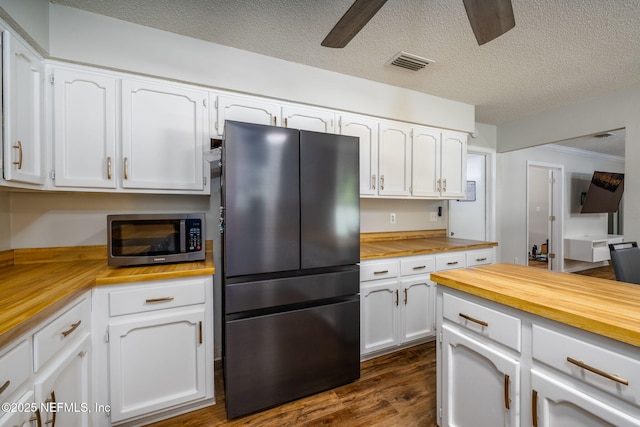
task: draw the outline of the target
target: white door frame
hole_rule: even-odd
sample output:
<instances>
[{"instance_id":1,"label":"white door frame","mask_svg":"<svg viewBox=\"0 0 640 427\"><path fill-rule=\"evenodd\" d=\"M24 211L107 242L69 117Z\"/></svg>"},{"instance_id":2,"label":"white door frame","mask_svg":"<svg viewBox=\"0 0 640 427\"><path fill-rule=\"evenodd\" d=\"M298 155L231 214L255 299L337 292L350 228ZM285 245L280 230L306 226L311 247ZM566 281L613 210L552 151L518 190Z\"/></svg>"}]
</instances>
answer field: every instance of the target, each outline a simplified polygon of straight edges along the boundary
<instances>
[{"instance_id":1,"label":"white door frame","mask_svg":"<svg viewBox=\"0 0 640 427\"><path fill-rule=\"evenodd\" d=\"M526 243L525 253L528 254L530 246L529 237L529 188L531 181L529 172L531 167L545 168L550 171L554 171L554 182L549 183L551 198L550 202L551 210L550 215L555 216L555 221L551 221L551 229L549 237L550 241L550 251L556 255L549 264L550 270L557 271L564 271L564 234L563 230L564 226L564 165L543 162L531 161L527 161L526 182L526 235L525 239Z\"/></svg>"}]
</instances>

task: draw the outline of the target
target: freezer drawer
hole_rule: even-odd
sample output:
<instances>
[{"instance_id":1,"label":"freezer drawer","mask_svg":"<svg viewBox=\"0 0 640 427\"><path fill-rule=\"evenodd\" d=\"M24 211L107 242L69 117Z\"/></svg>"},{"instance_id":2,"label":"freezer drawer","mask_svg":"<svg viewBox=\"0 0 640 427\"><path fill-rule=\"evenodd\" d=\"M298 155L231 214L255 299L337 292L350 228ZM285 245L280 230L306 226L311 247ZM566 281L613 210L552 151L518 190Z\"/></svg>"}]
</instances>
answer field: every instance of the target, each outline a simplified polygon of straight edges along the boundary
<instances>
[{"instance_id":1,"label":"freezer drawer","mask_svg":"<svg viewBox=\"0 0 640 427\"><path fill-rule=\"evenodd\" d=\"M227 417L233 418L263 409L351 382L360 377L359 350L359 297L353 296L331 304L261 316L229 321L225 322L225 354L224 365Z\"/></svg>"}]
</instances>

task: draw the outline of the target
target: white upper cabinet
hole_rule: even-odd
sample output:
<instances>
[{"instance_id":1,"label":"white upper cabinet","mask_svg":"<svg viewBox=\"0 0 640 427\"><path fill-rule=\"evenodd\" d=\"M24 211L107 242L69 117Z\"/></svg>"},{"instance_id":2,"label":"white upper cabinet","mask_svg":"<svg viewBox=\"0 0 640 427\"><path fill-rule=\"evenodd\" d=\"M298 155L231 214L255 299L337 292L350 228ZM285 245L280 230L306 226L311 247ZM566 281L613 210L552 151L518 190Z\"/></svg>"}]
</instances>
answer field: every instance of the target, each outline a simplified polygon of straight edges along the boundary
<instances>
[{"instance_id":1,"label":"white upper cabinet","mask_svg":"<svg viewBox=\"0 0 640 427\"><path fill-rule=\"evenodd\" d=\"M412 174L412 196L436 197L440 197L439 181L441 172L440 154L441 150L441 130L424 127L415 127L414 131L412 149L412 162L411 166Z\"/></svg>"},{"instance_id":2,"label":"white upper cabinet","mask_svg":"<svg viewBox=\"0 0 640 427\"><path fill-rule=\"evenodd\" d=\"M378 194L381 196L410 196L411 150L411 126L401 123L384 121L379 124L379 160L378 167L379 177L378 184L379 182Z\"/></svg>"},{"instance_id":3,"label":"white upper cabinet","mask_svg":"<svg viewBox=\"0 0 640 427\"><path fill-rule=\"evenodd\" d=\"M450 131L443 131L442 135L441 156L441 172L442 186L441 191L442 197L449 198L464 198L466 194L466 165L467 135L466 133Z\"/></svg>"},{"instance_id":4,"label":"white upper cabinet","mask_svg":"<svg viewBox=\"0 0 640 427\"><path fill-rule=\"evenodd\" d=\"M224 124L226 120L231 120L265 125L280 126L296 129L328 133L335 133L335 112L326 109L300 106L292 104L280 104L264 100L259 98L228 95L218 95L216 103L216 117L211 119L215 121L215 130L211 133L220 136L224 135Z\"/></svg>"},{"instance_id":5,"label":"white upper cabinet","mask_svg":"<svg viewBox=\"0 0 640 427\"><path fill-rule=\"evenodd\" d=\"M120 163L116 157L116 78L112 76L64 68L57 68L52 71L53 81L54 168L55 176L54 182L56 187L81 187L115 189L119 172Z\"/></svg>"},{"instance_id":6,"label":"white upper cabinet","mask_svg":"<svg viewBox=\"0 0 640 427\"><path fill-rule=\"evenodd\" d=\"M33 51L7 31L2 32L3 65L2 84L4 118L3 135L4 180L23 183L40 185L44 183L43 152L41 107L43 100L42 94L43 80L43 66L41 60Z\"/></svg>"},{"instance_id":7,"label":"white upper cabinet","mask_svg":"<svg viewBox=\"0 0 640 427\"><path fill-rule=\"evenodd\" d=\"M378 165L378 121L365 116L349 115L341 115L339 121L340 126L339 133L343 135L358 137L360 141L359 145L360 165L359 171L360 181L360 195L376 195L377 191Z\"/></svg>"},{"instance_id":8,"label":"white upper cabinet","mask_svg":"<svg viewBox=\"0 0 640 427\"><path fill-rule=\"evenodd\" d=\"M122 188L138 189L177 190L203 190L204 186L203 149L208 138L205 129L207 117L206 102L208 95L206 91L139 80L122 79Z\"/></svg>"},{"instance_id":9,"label":"white upper cabinet","mask_svg":"<svg viewBox=\"0 0 640 427\"><path fill-rule=\"evenodd\" d=\"M293 106L283 106L282 111L283 123L284 127L303 130L327 133L334 133L334 128L335 115L333 111L314 108L310 108Z\"/></svg>"},{"instance_id":10,"label":"white upper cabinet","mask_svg":"<svg viewBox=\"0 0 640 427\"><path fill-rule=\"evenodd\" d=\"M216 106L217 115L215 119L215 132L211 132L221 136L224 134L224 122L228 120L275 126L279 125L280 107L278 104L249 97L239 97L233 96L221 95L217 97Z\"/></svg>"}]
</instances>

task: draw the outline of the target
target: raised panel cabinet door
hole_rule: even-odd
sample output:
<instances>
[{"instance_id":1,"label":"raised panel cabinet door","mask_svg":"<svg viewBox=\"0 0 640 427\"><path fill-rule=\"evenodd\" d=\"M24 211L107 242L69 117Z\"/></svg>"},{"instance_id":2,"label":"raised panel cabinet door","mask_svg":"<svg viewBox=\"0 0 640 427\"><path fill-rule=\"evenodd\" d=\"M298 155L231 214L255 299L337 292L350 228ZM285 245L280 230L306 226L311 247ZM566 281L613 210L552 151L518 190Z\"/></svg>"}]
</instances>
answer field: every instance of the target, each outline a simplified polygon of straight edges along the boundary
<instances>
[{"instance_id":1,"label":"raised panel cabinet door","mask_svg":"<svg viewBox=\"0 0 640 427\"><path fill-rule=\"evenodd\" d=\"M366 285L361 284L360 296L361 300L361 354L365 354L384 349L396 346L398 343L397 335L398 325L398 316L399 292L397 280L381 280L379 281L367 282Z\"/></svg>"},{"instance_id":2,"label":"raised panel cabinet door","mask_svg":"<svg viewBox=\"0 0 640 427\"><path fill-rule=\"evenodd\" d=\"M467 140L467 134L459 132L444 131L442 135L442 143L441 154L442 162L441 166L442 188L442 196L448 198L464 198L466 194L466 162Z\"/></svg>"},{"instance_id":3,"label":"raised panel cabinet door","mask_svg":"<svg viewBox=\"0 0 640 427\"><path fill-rule=\"evenodd\" d=\"M44 184L44 179L41 104L42 106L43 66L38 57L22 43L7 31L2 31L3 63L3 109L4 115L3 138L4 180L33 184Z\"/></svg>"},{"instance_id":4,"label":"raised panel cabinet door","mask_svg":"<svg viewBox=\"0 0 640 427\"><path fill-rule=\"evenodd\" d=\"M59 68L53 70L53 93L54 157L55 183L56 187L116 188L120 162L116 157L116 77L77 70Z\"/></svg>"},{"instance_id":5,"label":"raised panel cabinet door","mask_svg":"<svg viewBox=\"0 0 640 427\"><path fill-rule=\"evenodd\" d=\"M359 138L359 174L360 196L373 196L377 194L378 184L378 121L369 118L360 116L342 115L340 118L340 134L357 137Z\"/></svg>"},{"instance_id":6,"label":"raised panel cabinet door","mask_svg":"<svg viewBox=\"0 0 640 427\"><path fill-rule=\"evenodd\" d=\"M121 177L123 188L169 190L202 191L205 185L204 178L203 149L210 144L205 132L207 116L206 105L207 92L188 88L158 84L151 82L124 79L122 83L122 165Z\"/></svg>"},{"instance_id":7,"label":"raised panel cabinet door","mask_svg":"<svg viewBox=\"0 0 640 427\"><path fill-rule=\"evenodd\" d=\"M539 427L581 427L586 426L595 427L599 426L606 427L614 426L619 427L640 427L640 419L611 406L604 402L581 391L534 370L531 370L531 379L532 425Z\"/></svg>"},{"instance_id":8,"label":"raised panel cabinet door","mask_svg":"<svg viewBox=\"0 0 640 427\"><path fill-rule=\"evenodd\" d=\"M52 411L47 411L42 408L40 413L42 425L73 426L85 427L91 425L89 410L94 410L90 397L91 378L90 361L91 338L88 333L78 343L60 352L63 356L52 360L40 374L35 383L36 404L49 403L53 404L48 407Z\"/></svg>"},{"instance_id":9,"label":"raised panel cabinet door","mask_svg":"<svg viewBox=\"0 0 640 427\"><path fill-rule=\"evenodd\" d=\"M0 416L0 427L29 427L38 426L37 421L41 414L35 403L33 390L29 390L28 392L22 395L19 399L12 402L16 403L18 408L32 408L38 410L31 412L27 410L21 411L2 412L3 416ZM42 418L40 424L42 426Z\"/></svg>"},{"instance_id":10,"label":"raised panel cabinet door","mask_svg":"<svg viewBox=\"0 0 640 427\"><path fill-rule=\"evenodd\" d=\"M216 127L218 135L222 136L224 132L224 124L226 120L230 120L257 124L277 126L282 125L280 118L280 105L257 99L249 98L220 95L217 99L216 104L217 108Z\"/></svg>"},{"instance_id":11,"label":"raised panel cabinet door","mask_svg":"<svg viewBox=\"0 0 640 427\"><path fill-rule=\"evenodd\" d=\"M382 196L410 196L410 176L411 168L410 164L411 154L411 127L400 123L385 122L381 122L379 126L379 187L378 194Z\"/></svg>"},{"instance_id":12,"label":"raised panel cabinet door","mask_svg":"<svg viewBox=\"0 0 640 427\"><path fill-rule=\"evenodd\" d=\"M334 112L328 110L308 108L288 106L283 106L282 108L283 126L288 128L327 133L333 133L335 116Z\"/></svg>"},{"instance_id":13,"label":"raised panel cabinet door","mask_svg":"<svg viewBox=\"0 0 640 427\"><path fill-rule=\"evenodd\" d=\"M509 426L514 427L520 426L520 366L519 362L443 324L442 333L443 407L443 427Z\"/></svg>"},{"instance_id":14,"label":"raised panel cabinet door","mask_svg":"<svg viewBox=\"0 0 640 427\"><path fill-rule=\"evenodd\" d=\"M411 181L411 192L412 196L423 197L440 197L441 191L441 130L424 127L415 127L412 142Z\"/></svg>"},{"instance_id":15,"label":"raised panel cabinet door","mask_svg":"<svg viewBox=\"0 0 640 427\"><path fill-rule=\"evenodd\" d=\"M205 397L206 392L205 375L205 308L196 306L192 308L169 310L162 310L158 313L112 321L109 327L109 353L111 408L111 421L116 422L142 415Z\"/></svg>"},{"instance_id":16,"label":"raised panel cabinet door","mask_svg":"<svg viewBox=\"0 0 640 427\"><path fill-rule=\"evenodd\" d=\"M403 343L435 335L434 313L435 307L435 302L432 298L432 289L435 285L428 278L428 276L421 276L408 279L401 279L400 303L401 331L400 342Z\"/></svg>"}]
</instances>

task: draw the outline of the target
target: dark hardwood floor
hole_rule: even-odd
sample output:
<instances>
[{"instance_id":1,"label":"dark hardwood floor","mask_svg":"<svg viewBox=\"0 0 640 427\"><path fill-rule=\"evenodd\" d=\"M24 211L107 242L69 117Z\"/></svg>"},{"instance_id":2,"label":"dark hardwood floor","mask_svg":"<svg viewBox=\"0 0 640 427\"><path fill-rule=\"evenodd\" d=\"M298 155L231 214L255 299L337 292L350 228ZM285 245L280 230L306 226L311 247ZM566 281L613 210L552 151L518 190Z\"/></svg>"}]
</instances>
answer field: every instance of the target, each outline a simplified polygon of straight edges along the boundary
<instances>
[{"instance_id":1,"label":"dark hardwood floor","mask_svg":"<svg viewBox=\"0 0 640 427\"><path fill-rule=\"evenodd\" d=\"M216 366L215 379L216 405L153 424L152 427L167 427L179 425L186 427L233 426L261 426L265 427L298 426L376 426L429 427L436 426L436 361L435 342L430 342L366 361L361 363L361 378L353 383L301 399L255 414L232 420L226 419L222 373L218 362Z\"/></svg>"}]
</instances>

